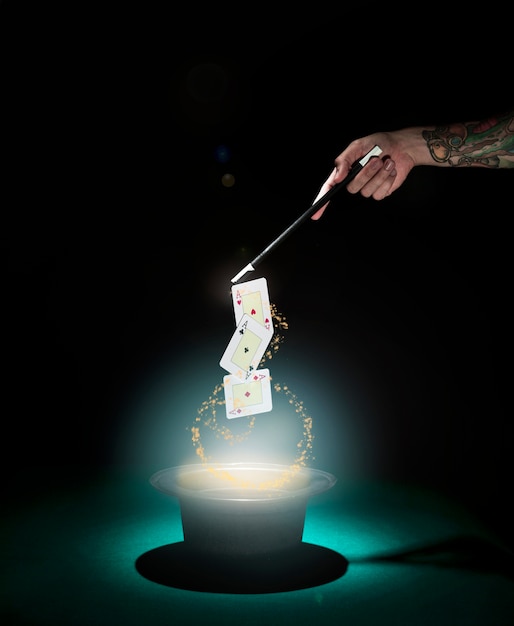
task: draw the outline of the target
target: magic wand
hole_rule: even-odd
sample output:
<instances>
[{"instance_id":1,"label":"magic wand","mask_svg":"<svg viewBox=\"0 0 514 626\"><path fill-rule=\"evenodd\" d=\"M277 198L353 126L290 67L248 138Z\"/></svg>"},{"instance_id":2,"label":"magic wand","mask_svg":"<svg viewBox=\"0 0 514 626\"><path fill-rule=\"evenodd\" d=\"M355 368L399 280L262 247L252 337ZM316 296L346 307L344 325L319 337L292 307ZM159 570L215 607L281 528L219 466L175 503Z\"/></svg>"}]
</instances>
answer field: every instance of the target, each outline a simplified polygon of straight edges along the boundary
<instances>
[{"instance_id":1,"label":"magic wand","mask_svg":"<svg viewBox=\"0 0 514 626\"><path fill-rule=\"evenodd\" d=\"M341 182L335 185L312 205L274 240L258 255L236 275L231 280L232 283L237 283L245 275L250 271L254 271L256 266L277 246L288 236L302 223L319 209L326 204L329 199L341 188L350 182L359 173L372 157L377 157L382 153L382 149L376 145L363 157L359 160L355 162L347 175Z\"/></svg>"}]
</instances>

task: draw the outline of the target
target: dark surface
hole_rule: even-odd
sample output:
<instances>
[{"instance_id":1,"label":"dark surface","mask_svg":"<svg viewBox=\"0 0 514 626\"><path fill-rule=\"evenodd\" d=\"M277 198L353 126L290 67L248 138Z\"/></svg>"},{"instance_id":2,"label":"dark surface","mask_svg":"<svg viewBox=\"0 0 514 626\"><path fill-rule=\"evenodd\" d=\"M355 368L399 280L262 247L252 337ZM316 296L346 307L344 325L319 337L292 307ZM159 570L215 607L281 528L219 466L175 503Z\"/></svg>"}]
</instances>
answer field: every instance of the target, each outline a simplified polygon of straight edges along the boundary
<instances>
[{"instance_id":1,"label":"dark surface","mask_svg":"<svg viewBox=\"0 0 514 626\"><path fill-rule=\"evenodd\" d=\"M232 329L229 279L308 207L342 148L357 135L400 126L479 117L506 106L501 41L494 52L467 60L437 51L438 32L465 22L445 13L444 25L431 14L424 23L410 16L374 15L371 24L354 10L282 17L262 12L236 24L221 10L192 20L162 8L108 2L100 9L73 8L63 3L3 4L1 25L3 105L2 227L4 322L4 471L22 475L18 467L36 467L59 482L67 481L49 468L67 467L76 479L119 460L114 452L127 427L132 393L170 362L180 374L182 357L213 341L223 351ZM283 347L284 365L303 364L296 381L315 405L319 398L300 372L323 371L323 383L332 388L349 389L360 441L358 470L370 475L433 486L466 503L509 541L513 515L504 498L512 473L512 418L508 362L512 351L510 297L512 173L477 170L415 170L401 189L382 204L341 193L320 222L305 224L258 268L269 281L271 298L289 318L291 343ZM357 24L372 53L362 64L348 48L348 35ZM336 416L320 427L334 439L344 436ZM219 180L227 170L236 176L235 187L224 188ZM319 464L345 464L333 449ZM215 157L220 144L230 149L227 164Z\"/></svg>"},{"instance_id":2,"label":"dark surface","mask_svg":"<svg viewBox=\"0 0 514 626\"><path fill-rule=\"evenodd\" d=\"M308 506L302 545L289 552L242 559L191 555L183 542L178 501L160 494L149 485L146 472L124 472L90 474L88 484L50 492L39 502L32 502L22 511L4 513L2 526L9 540L2 547L2 622L9 625L54 626L58 624L122 624L137 626L142 623L191 625L207 620L212 624L237 625L243 619L248 625L267 623L309 625L317 621L327 625L346 623L393 626L399 623L481 626L485 623L503 626L510 624L514 607L512 554L481 529L479 524L451 502L431 492L383 482L339 483L325 495L313 497Z\"/></svg>"}]
</instances>

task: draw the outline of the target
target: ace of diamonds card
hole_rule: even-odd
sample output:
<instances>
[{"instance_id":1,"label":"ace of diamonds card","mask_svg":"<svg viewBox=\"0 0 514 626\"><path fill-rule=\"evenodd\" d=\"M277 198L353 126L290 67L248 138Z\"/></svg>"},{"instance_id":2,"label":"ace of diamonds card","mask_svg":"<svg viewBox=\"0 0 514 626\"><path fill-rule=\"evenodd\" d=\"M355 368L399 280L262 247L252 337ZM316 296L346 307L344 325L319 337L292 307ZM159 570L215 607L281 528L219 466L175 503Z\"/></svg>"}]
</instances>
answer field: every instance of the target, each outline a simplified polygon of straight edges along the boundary
<instances>
[{"instance_id":1,"label":"ace of diamonds card","mask_svg":"<svg viewBox=\"0 0 514 626\"><path fill-rule=\"evenodd\" d=\"M246 381L242 381L235 376L229 374L224 376L223 382L226 406L226 415L228 419L231 419L244 416L248 416L271 411L272 407L271 381L269 369L261 369L253 372Z\"/></svg>"}]
</instances>

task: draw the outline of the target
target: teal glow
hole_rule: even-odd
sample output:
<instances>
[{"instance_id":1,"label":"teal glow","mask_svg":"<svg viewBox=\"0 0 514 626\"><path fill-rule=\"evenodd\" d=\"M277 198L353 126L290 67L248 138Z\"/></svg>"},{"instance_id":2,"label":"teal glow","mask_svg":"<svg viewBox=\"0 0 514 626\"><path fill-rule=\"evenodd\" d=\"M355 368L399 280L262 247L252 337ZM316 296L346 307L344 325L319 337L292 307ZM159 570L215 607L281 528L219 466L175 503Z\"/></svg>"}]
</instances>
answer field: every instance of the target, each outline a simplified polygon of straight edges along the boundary
<instances>
[{"instance_id":1,"label":"teal glow","mask_svg":"<svg viewBox=\"0 0 514 626\"><path fill-rule=\"evenodd\" d=\"M227 342L210 339L186 352L175 354L168 364L147 372L141 377L140 384L127 395L126 410L122 421L123 429L118 438L117 462L121 465L151 467L155 470L199 461L191 440L191 428L203 402L207 400L225 373L217 364ZM289 356L285 345L270 362L272 381L288 387L305 408L305 414L312 418L313 449L308 466L349 476L358 475L368 457L361 454L363 436L354 426L358 423L351 404L346 401L340 385L336 388L319 373L310 372L308 364ZM220 438L202 429L202 441L212 461L256 461L286 464L293 463L298 454L297 445L302 438L303 423L284 394L273 391L273 411L256 416L255 426L250 435L241 443L229 446ZM228 427L236 433L245 430L248 418L226 420ZM220 423L223 419L223 407L219 407L217 418ZM368 455L373 451L368 441Z\"/></svg>"},{"instance_id":2,"label":"teal glow","mask_svg":"<svg viewBox=\"0 0 514 626\"><path fill-rule=\"evenodd\" d=\"M92 476L90 485L61 496L51 497L19 515L4 516L4 530L9 540L3 547L3 560L9 564L9 576L3 576L3 591L12 615L23 616L23 623L52 626L71 623L77 626L122 623L126 626L184 624L208 623L241 626L241 615L248 626L260 626L266 621L279 624L339 626L344 623L374 626L378 623L393 626L400 623L430 626L437 624L475 624L486 615L490 623L502 623L502 616L511 614L514 607L511 579L459 567L438 567L436 563L404 563L379 559L384 556L398 554L410 548L476 532L471 519L434 494L387 484L341 484L313 499L308 507L303 540L334 550L349 559L347 573L329 584L277 594L219 594L194 592L157 584L142 577L135 568L136 559L149 550L183 540L178 502L156 491L148 482L150 471Z\"/></svg>"}]
</instances>

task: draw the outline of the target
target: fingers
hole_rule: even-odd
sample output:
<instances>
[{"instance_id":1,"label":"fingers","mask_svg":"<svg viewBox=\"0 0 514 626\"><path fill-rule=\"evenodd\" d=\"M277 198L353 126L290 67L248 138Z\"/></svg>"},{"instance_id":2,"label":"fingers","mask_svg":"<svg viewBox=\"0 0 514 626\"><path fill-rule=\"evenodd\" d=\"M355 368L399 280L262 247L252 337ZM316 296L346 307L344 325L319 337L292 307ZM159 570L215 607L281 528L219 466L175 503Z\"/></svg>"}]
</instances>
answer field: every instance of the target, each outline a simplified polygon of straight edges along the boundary
<instances>
[{"instance_id":1,"label":"fingers","mask_svg":"<svg viewBox=\"0 0 514 626\"><path fill-rule=\"evenodd\" d=\"M355 194L360 192L362 196L367 198L372 197L376 200L381 200L389 195L396 178L397 173L395 163L391 158L388 157L384 160L377 158L372 159L360 173L348 184L347 189L350 193Z\"/></svg>"},{"instance_id":2,"label":"fingers","mask_svg":"<svg viewBox=\"0 0 514 626\"><path fill-rule=\"evenodd\" d=\"M381 200L390 195L394 189L395 181L397 188L400 183L397 179L397 172L395 163L391 158L387 157L383 160L379 158L372 158L369 162L362 170L347 186L348 192L354 194L361 193L362 196L367 198L372 197L376 200ZM349 171L345 163L338 164L336 159L336 166L321 188L313 203L314 204L335 185L344 178L343 170ZM328 206L328 202L311 216L311 220L319 220L322 216Z\"/></svg>"}]
</instances>

